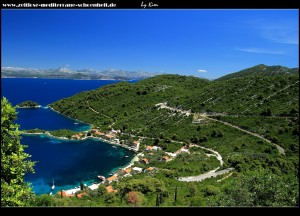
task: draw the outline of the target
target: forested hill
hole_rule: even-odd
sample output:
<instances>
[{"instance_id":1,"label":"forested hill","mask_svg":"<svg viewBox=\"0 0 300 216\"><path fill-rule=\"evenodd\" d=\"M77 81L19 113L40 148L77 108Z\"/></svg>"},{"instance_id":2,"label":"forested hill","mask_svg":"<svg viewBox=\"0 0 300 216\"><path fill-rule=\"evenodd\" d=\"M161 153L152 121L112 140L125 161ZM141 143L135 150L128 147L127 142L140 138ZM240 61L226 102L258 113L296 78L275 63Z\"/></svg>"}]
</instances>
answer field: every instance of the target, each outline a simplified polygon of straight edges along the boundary
<instances>
[{"instance_id":1,"label":"forested hill","mask_svg":"<svg viewBox=\"0 0 300 216\"><path fill-rule=\"evenodd\" d=\"M299 93L299 74L295 74L287 76L263 76L244 77L222 81L210 81L193 77L174 75L161 75L146 79L134 84L130 84L126 82L121 82L111 85L105 86L95 90L80 93L72 97L63 99L54 103L50 104L52 108L68 116L79 119L89 123L100 126L107 126L111 124L127 120L134 121L136 115L140 115L150 109L155 108L155 104L160 103L168 102L169 106L176 107L185 110L191 110L192 112L209 113L224 113L232 115L261 115L268 109L272 115L285 116L295 115L299 109L298 103Z\"/></svg>"},{"instance_id":2,"label":"forested hill","mask_svg":"<svg viewBox=\"0 0 300 216\"><path fill-rule=\"evenodd\" d=\"M258 75L277 76L288 75L299 74L299 68L289 68L282 66L269 66L262 64L260 64L253 67L249 68L233 73L223 76L215 80L225 80L233 78L248 77L253 77Z\"/></svg>"},{"instance_id":3,"label":"forested hill","mask_svg":"<svg viewBox=\"0 0 300 216\"><path fill-rule=\"evenodd\" d=\"M154 166L158 173L147 174L143 172L121 180L119 184L113 184L114 188L120 190L120 194L115 195L115 200L100 197L94 205L99 205L122 206L130 204L129 193L135 190L139 194L142 206L182 206L299 206L299 181L298 177L299 163L299 73L272 76L259 74L231 79L211 81L194 77L175 75L161 75L153 77L134 83L121 82L77 94L50 104L49 106L65 115L91 123L102 132L108 133L114 130L119 131L117 137L123 144L133 147L135 139L141 141L138 151L143 155L133 165L147 169ZM218 168L234 168L234 173L197 182L196 176ZM183 146L190 148L190 153L182 153L166 163L161 160L162 155L179 152ZM219 154L215 156L223 161L219 163L210 153L199 152L195 145ZM147 146L158 146L163 149L148 155ZM178 177L192 177L193 182L178 181ZM78 200L79 205L90 205L90 201ZM161 191L161 199L158 203L158 196L154 191ZM152 190L154 182L161 187ZM93 200L95 195L91 194L87 199ZM122 197L128 201L122 203ZM145 159L150 164L144 163ZM62 199L58 197L56 202Z\"/></svg>"}]
</instances>

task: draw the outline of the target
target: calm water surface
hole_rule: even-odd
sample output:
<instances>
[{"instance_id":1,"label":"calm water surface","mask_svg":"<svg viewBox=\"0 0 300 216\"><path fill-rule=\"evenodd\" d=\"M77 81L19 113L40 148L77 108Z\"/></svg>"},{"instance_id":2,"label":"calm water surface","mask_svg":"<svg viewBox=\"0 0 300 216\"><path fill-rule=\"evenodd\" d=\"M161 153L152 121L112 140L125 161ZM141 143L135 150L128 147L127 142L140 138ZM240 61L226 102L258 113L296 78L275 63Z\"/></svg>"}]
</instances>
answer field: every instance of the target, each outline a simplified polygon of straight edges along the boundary
<instances>
[{"instance_id":1,"label":"calm water surface","mask_svg":"<svg viewBox=\"0 0 300 216\"><path fill-rule=\"evenodd\" d=\"M132 159L134 155L132 151L119 147L115 148L111 145L98 140L90 139L79 141L61 140L41 135L22 135L21 143L29 146L24 150L32 156L32 161L38 161L35 167L35 173L26 175L25 180L32 183L33 189L36 194L50 193L52 184L54 179L55 187L54 193L61 189L70 189L80 185L80 180L89 185L98 180L96 175L102 175L107 176L112 172L128 164ZM77 131L89 130L89 125L64 116L47 108L47 105L57 100L68 97L80 92L95 89L99 87L117 82L113 80L75 80L53 79L38 79L16 78L1 78L1 96L5 96L14 106L19 103L27 100L31 100L39 103L43 107L38 109L17 109L18 113L18 118L16 122L20 125L20 129L29 129L38 128L48 130L67 129Z\"/></svg>"}]
</instances>

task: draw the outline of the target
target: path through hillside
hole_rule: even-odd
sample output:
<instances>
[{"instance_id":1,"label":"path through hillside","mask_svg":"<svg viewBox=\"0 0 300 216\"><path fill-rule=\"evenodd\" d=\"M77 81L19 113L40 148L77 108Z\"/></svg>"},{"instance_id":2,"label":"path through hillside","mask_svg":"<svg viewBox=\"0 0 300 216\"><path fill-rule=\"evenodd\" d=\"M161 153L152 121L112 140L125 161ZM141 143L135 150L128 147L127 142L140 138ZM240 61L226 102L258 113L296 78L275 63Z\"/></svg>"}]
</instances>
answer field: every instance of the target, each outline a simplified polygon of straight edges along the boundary
<instances>
[{"instance_id":1,"label":"path through hillside","mask_svg":"<svg viewBox=\"0 0 300 216\"><path fill-rule=\"evenodd\" d=\"M285 150L280 146L274 143L273 143L269 140L260 135L246 130L239 127L235 125L230 124L230 123L215 119L205 116L204 118L206 118L210 120L218 122L226 125L232 127L241 131L249 134L264 140L265 141L275 146L278 150L280 154L285 154Z\"/></svg>"},{"instance_id":2,"label":"path through hillside","mask_svg":"<svg viewBox=\"0 0 300 216\"><path fill-rule=\"evenodd\" d=\"M191 182L194 181L201 181L208 178L213 177L227 173L235 169L233 168L229 168L216 172L216 170L213 170L203 174L197 176L183 177L178 178L179 181Z\"/></svg>"},{"instance_id":3,"label":"path through hillside","mask_svg":"<svg viewBox=\"0 0 300 216\"><path fill-rule=\"evenodd\" d=\"M191 111L186 111L168 106L167 105L166 103L160 103L155 105L160 109L167 109L172 111L179 112L183 114L190 115L190 114L195 115L201 116L203 118L217 122L221 123L239 130L246 133L264 140L265 141L275 146L278 150L280 154L285 154L285 150L280 146L279 145L274 143L260 135L246 130L239 127L235 125L230 124L230 123L215 119L211 118L204 114L200 113L191 113Z\"/></svg>"}]
</instances>

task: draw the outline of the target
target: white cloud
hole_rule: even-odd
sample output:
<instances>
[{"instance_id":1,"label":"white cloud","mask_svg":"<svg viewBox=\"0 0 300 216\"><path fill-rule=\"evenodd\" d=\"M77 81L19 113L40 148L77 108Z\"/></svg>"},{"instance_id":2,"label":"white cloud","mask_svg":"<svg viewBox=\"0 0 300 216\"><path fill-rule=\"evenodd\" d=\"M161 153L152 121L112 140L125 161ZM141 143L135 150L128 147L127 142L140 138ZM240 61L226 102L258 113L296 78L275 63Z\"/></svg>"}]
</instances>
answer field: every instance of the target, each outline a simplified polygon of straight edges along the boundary
<instances>
[{"instance_id":1,"label":"white cloud","mask_svg":"<svg viewBox=\"0 0 300 216\"><path fill-rule=\"evenodd\" d=\"M273 50L268 49L254 48L236 48L237 51L248 52L252 53L267 54L282 55L287 54L287 53L283 51Z\"/></svg>"},{"instance_id":2,"label":"white cloud","mask_svg":"<svg viewBox=\"0 0 300 216\"><path fill-rule=\"evenodd\" d=\"M201 73L206 73L207 71L208 70L200 69L197 71Z\"/></svg>"},{"instance_id":3,"label":"white cloud","mask_svg":"<svg viewBox=\"0 0 300 216\"><path fill-rule=\"evenodd\" d=\"M290 25L272 25L274 26L269 26L263 29L262 30L262 35L263 37L272 41L276 43L282 43L287 44L298 45L298 39L299 39L298 35L298 31L297 27L294 27Z\"/></svg>"},{"instance_id":4,"label":"white cloud","mask_svg":"<svg viewBox=\"0 0 300 216\"><path fill-rule=\"evenodd\" d=\"M251 24L258 32L261 37L271 42L281 44L298 45L299 43L299 24L298 19L291 19L282 17L278 17L271 20L272 19L259 18L253 19L246 24Z\"/></svg>"}]
</instances>

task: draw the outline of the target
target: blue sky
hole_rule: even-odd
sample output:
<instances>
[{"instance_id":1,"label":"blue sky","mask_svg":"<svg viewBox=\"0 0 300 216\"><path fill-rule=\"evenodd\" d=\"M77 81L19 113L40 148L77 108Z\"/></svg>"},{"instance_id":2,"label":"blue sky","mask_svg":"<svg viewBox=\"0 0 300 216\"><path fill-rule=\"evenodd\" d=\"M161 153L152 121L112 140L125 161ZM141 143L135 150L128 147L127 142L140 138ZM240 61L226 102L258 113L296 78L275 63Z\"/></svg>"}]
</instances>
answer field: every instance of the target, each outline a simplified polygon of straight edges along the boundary
<instances>
[{"instance_id":1,"label":"blue sky","mask_svg":"<svg viewBox=\"0 0 300 216\"><path fill-rule=\"evenodd\" d=\"M141 9L131 10L60 10L50 9L48 10L2 10L2 19L1 28L2 39L1 46L2 66L9 66L41 69L46 68L58 68L66 65L71 69L82 69L86 68L99 70L114 69L171 73L197 76L212 79L259 64L274 65L281 65L289 67L298 67L299 51L299 10L256 10L252 9L234 10L208 10L204 9L190 10L145 10Z\"/></svg>"}]
</instances>

